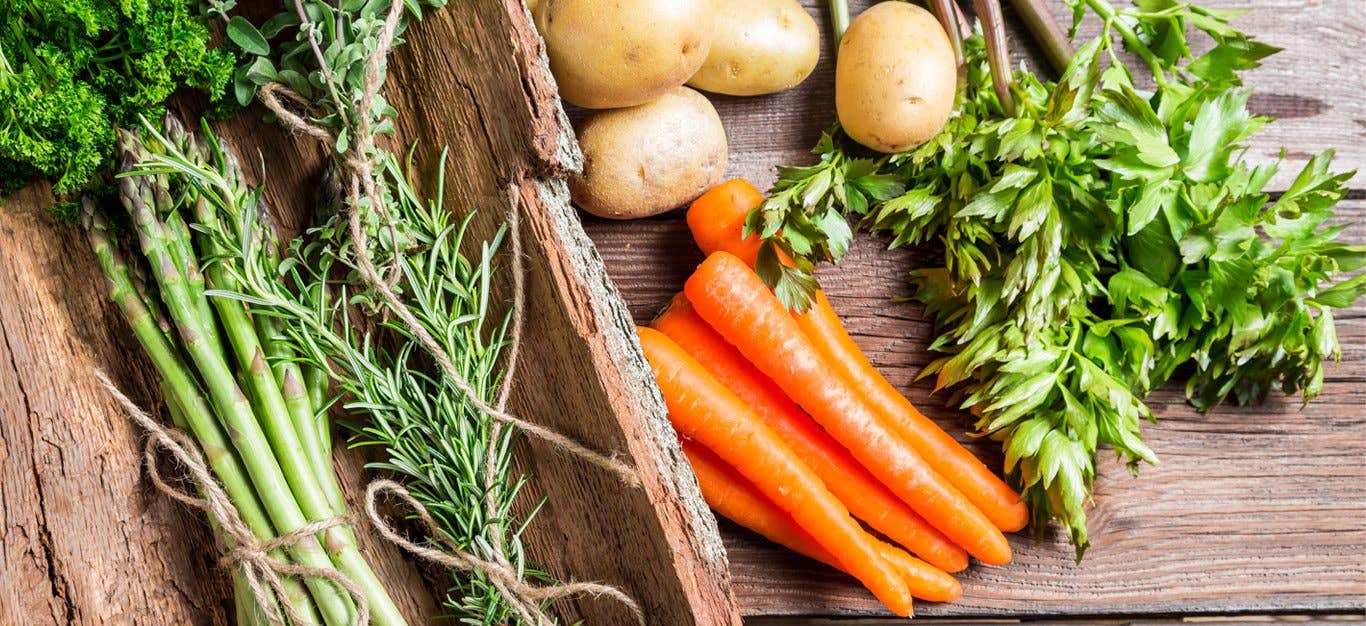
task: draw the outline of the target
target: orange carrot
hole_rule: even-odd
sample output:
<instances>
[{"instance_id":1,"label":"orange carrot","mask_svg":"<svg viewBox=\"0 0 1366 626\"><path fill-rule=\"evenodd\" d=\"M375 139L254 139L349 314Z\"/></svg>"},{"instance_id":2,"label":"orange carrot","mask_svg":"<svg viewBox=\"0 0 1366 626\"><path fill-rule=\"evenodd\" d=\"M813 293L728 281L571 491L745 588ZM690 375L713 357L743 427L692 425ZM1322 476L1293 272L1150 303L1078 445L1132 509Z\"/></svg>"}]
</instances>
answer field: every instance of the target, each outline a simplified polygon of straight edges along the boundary
<instances>
[{"instance_id":1,"label":"orange carrot","mask_svg":"<svg viewBox=\"0 0 1366 626\"><path fill-rule=\"evenodd\" d=\"M997 476L980 460L934 422L920 412L872 365L847 332L822 292L817 292L815 304L804 314L794 316L800 328L835 367L835 372L853 383L876 412L894 426L903 439L912 445L928 463L943 475L1001 530L1011 532L1024 528L1029 520L1029 512L1019 495Z\"/></svg>"},{"instance_id":2,"label":"orange carrot","mask_svg":"<svg viewBox=\"0 0 1366 626\"><path fill-rule=\"evenodd\" d=\"M761 242L756 235L746 238L741 237L746 214L763 201L763 194L744 179L733 179L715 186L693 201L685 215L690 230L700 249L707 254L720 250L728 251L750 264L754 264Z\"/></svg>"},{"instance_id":3,"label":"orange carrot","mask_svg":"<svg viewBox=\"0 0 1366 626\"><path fill-rule=\"evenodd\" d=\"M871 410L861 393L847 380L832 373L834 365L821 353L750 267L733 255L721 251L710 255L686 282L685 293L699 315L814 418L861 463L928 522L980 561L998 566L1010 560L1010 546L995 525L902 439L883 417Z\"/></svg>"},{"instance_id":4,"label":"orange carrot","mask_svg":"<svg viewBox=\"0 0 1366 626\"><path fill-rule=\"evenodd\" d=\"M650 328L638 328L643 351L654 372L673 424L678 431L713 450L778 506L789 514L894 613L908 616L913 608L908 587L878 552L875 539L866 533L850 516L843 504L830 493L825 486L740 399L709 375L704 368L666 336Z\"/></svg>"},{"instance_id":5,"label":"orange carrot","mask_svg":"<svg viewBox=\"0 0 1366 626\"><path fill-rule=\"evenodd\" d=\"M788 515L766 498L750 483L711 451L694 441L685 440L681 443L683 451L691 463L703 495L709 506L719 514L782 546L843 571L841 563L821 546ZM961 596L961 586L952 576L888 544L879 542L879 552L902 576L914 597L930 601L950 602Z\"/></svg>"},{"instance_id":6,"label":"orange carrot","mask_svg":"<svg viewBox=\"0 0 1366 626\"><path fill-rule=\"evenodd\" d=\"M1028 522L1028 510L1018 494L951 436L915 408L870 362L845 329L823 292L817 292L812 306L806 313L793 315L802 330L833 365L837 374L844 377L863 393L868 403L942 475L958 489L1000 529L1010 532L1022 529ZM720 184L697 199L689 209L687 220L695 240L704 253L719 251L731 252L752 266L760 244L758 236L742 237L745 215L762 201L762 194L741 178Z\"/></svg>"},{"instance_id":7,"label":"orange carrot","mask_svg":"<svg viewBox=\"0 0 1366 626\"><path fill-rule=\"evenodd\" d=\"M700 362L714 377L747 403L822 480L856 517L938 568L951 572L961 571L969 564L966 553L926 522L877 479L791 400L768 378L761 373L697 314L684 294L678 294L669 306L652 324Z\"/></svg>"}]
</instances>

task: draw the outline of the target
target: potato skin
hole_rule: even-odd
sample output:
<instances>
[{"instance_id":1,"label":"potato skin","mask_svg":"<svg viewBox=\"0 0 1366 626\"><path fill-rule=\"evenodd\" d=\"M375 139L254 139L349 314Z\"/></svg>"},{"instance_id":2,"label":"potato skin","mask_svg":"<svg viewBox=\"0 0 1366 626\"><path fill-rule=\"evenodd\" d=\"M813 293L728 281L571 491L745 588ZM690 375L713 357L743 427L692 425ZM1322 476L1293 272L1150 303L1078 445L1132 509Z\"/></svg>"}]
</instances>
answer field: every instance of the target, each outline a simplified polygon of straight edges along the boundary
<instances>
[{"instance_id":1,"label":"potato skin","mask_svg":"<svg viewBox=\"0 0 1366 626\"><path fill-rule=\"evenodd\" d=\"M780 92L798 85L813 71L819 58L820 38L818 24L796 0L718 0L716 5L715 28L711 49L706 61L688 83L692 87L720 94L748 96Z\"/></svg>"},{"instance_id":2,"label":"potato skin","mask_svg":"<svg viewBox=\"0 0 1366 626\"><path fill-rule=\"evenodd\" d=\"M727 165L728 147L721 119L705 96L685 87L677 87L652 102L634 107L597 112L579 124L577 134L584 157L584 171L569 180L572 198L582 209L597 216L614 219L631 219L655 215L684 205L721 181Z\"/></svg>"},{"instance_id":3,"label":"potato skin","mask_svg":"<svg viewBox=\"0 0 1366 626\"><path fill-rule=\"evenodd\" d=\"M889 1L872 6L852 21L840 43L836 71L836 109L841 125L849 136L864 146L886 153L908 150L930 139L942 128L952 111L956 88L957 68L949 38L932 14L916 5Z\"/></svg>"},{"instance_id":4,"label":"potato skin","mask_svg":"<svg viewBox=\"0 0 1366 626\"><path fill-rule=\"evenodd\" d=\"M705 61L712 41L714 7L711 0L540 0L534 15L538 28L545 41L551 69L563 99L578 106L597 109L634 106L651 101L670 89L684 84Z\"/></svg>"}]
</instances>

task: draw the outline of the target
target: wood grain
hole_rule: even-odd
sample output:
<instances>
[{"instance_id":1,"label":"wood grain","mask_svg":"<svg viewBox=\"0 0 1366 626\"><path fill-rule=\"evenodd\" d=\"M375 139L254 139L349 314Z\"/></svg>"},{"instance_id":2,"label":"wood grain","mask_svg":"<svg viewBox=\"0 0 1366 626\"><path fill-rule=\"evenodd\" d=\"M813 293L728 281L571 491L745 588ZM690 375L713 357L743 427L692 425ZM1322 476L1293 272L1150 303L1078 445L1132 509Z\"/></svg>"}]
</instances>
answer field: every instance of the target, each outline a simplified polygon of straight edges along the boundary
<instances>
[{"instance_id":1,"label":"wood grain","mask_svg":"<svg viewBox=\"0 0 1366 626\"><path fill-rule=\"evenodd\" d=\"M602 450L617 452L640 471L643 488L633 489L601 471L532 441L518 449L518 467L531 477L520 506L527 511L549 498L525 536L530 557L561 579L598 580L620 586L640 602L653 624L739 624L715 522L700 499L652 385L629 318L571 208L562 178L579 158L528 16L518 0L481 0L434 12L412 29L391 63L389 101L400 111L395 149L422 139L415 154L423 181L431 182L442 147L451 148L445 184L447 206L459 211L479 209L478 231L488 236L515 196L524 212L528 301L527 352L510 410ZM117 312L107 305L99 269L79 233L43 215L52 198L36 185L0 204L0 409L0 624L229 624L231 602L201 521L150 489L141 477L139 435L93 383L91 367L106 368L145 405L156 407L153 379ZM309 138L293 137L262 120L262 110L252 108L217 128L247 157L250 178L261 181L260 162L269 163L266 197L291 229L305 224L324 160ZM431 623L438 615L420 571L393 548L369 543L377 568L413 625ZM618 603L589 598L559 603L565 621L583 618L594 624L634 623ZM348 493L356 495L371 475L360 468L366 458L347 450L338 461ZM444 572L429 572L437 589L445 589ZM246 9L271 12L263 1Z\"/></svg>"},{"instance_id":2,"label":"wood grain","mask_svg":"<svg viewBox=\"0 0 1366 626\"><path fill-rule=\"evenodd\" d=\"M1331 369L1323 396L1307 407L1279 397L1260 407L1219 409L1203 417L1188 408L1178 388L1164 389L1149 399L1162 422L1146 428L1146 438L1164 462L1134 478L1108 456L1102 460L1090 528L1094 544L1083 565L1074 565L1065 538L1054 529L1043 542L1014 537L1015 562L1004 568L973 567L963 578L966 594L957 604L917 606L920 616L1072 616L1280 611L1366 611L1366 304L1360 303L1339 317L1339 338L1344 347L1343 362ZM1250 74L1256 112L1283 118L1250 141L1250 158L1266 162L1289 144L1286 170L1296 168L1313 153L1336 146L1340 170L1366 165L1366 108L1357 96L1364 75L1356 55L1366 4L1354 0L1324 0L1320 2L1203 2L1221 8L1256 7L1236 24L1268 42L1288 49ZM912 379L930 359L925 349L932 331L916 306L893 301L905 293L904 273L922 261L914 251L884 251L885 242L861 235L842 266L822 269L821 279L835 307L868 355L914 402L953 433L962 434L968 423ZM814 75L794 91L757 98L712 97L728 130L732 152L729 175L746 177L762 188L772 181L776 164L809 164L808 149L833 118L829 44ZM879 605L851 580L817 564L778 549L724 520L721 525L741 606L747 616L882 614ZM678 289L700 257L679 214L626 223L583 218L612 277L638 320L648 321ZM1357 192L1340 209L1348 241L1366 244L1366 193ZM1002 458L994 445L963 440L994 467ZM802 2L823 21L825 2ZM1283 172L1271 184L1284 189L1294 173ZM774 620L763 624L799 624L803 621ZM870 3L853 1L854 12Z\"/></svg>"}]
</instances>

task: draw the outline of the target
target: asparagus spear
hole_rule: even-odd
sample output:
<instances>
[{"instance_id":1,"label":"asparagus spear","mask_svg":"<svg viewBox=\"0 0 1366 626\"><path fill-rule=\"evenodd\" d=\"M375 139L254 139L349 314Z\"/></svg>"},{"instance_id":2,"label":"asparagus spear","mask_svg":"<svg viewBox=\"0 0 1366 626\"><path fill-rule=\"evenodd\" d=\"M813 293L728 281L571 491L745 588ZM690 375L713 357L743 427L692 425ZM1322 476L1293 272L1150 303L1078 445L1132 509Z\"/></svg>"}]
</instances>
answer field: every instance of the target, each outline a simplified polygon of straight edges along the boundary
<instances>
[{"instance_id":1,"label":"asparagus spear","mask_svg":"<svg viewBox=\"0 0 1366 626\"><path fill-rule=\"evenodd\" d=\"M154 200L150 182L144 175L120 178L120 197L137 229L143 253L147 257L163 301L194 367L200 372L213 412L222 422L274 525L284 533L295 531L309 522L298 502L265 434L258 423L247 398L237 383L219 344L210 344L197 305L192 301L184 276L177 272L169 250L170 233L157 218L151 207ZM333 626L342 626L351 623L352 603L328 581L315 577L305 580L327 623ZM297 563L320 569L334 569L333 564L320 542L310 536L289 547L289 552ZM125 133L125 150L121 158L125 171L138 161L140 141ZM214 453L206 448L206 455Z\"/></svg>"},{"instance_id":2,"label":"asparagus spear","mask_svg":"<svg viewBox=\"0 0 1366 626\"><path fill-rule=\"evenodd\" d=\"M260 540L267 541L277 536L253 489L246 472L214 417L192 374L187 370L165 328L148 304L152 299L139 289L133 273L114 245L106 220L94 210L93 203L87 198L82 201L87 236L111 287L110 297L117 305L162 378L163 389L181 428L191 433L197 441L211 468L238 510L244 522ZM287 580L284 585L290 601L302 616L313 616L317 614L312 600L297 581ZM284 562L287 558L277 550L271 556Z\"/></svg>"}]
</instances>

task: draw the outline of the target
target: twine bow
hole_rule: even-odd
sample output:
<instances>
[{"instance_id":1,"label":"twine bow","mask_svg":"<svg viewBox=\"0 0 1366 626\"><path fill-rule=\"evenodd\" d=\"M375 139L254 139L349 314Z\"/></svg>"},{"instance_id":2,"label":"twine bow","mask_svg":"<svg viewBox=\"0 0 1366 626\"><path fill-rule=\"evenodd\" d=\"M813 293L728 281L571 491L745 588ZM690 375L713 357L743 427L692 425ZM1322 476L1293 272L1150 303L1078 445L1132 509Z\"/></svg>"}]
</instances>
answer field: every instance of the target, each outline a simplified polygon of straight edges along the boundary
<instances>
[{"instance_id":1,"label":"twine bow","mask_svg":"<svg viewBox=\"0 0 1366 626\"><path fill-rule=\"evenodd\" d=\"M365 505L367 514L376 531L387 540L424 561L455 570L482 573L507 600L508 604L523 622L531 626L554 625L554 618L542 607L545 603L573 596L607 597L622 603L630 610L640 626L645 626L644 613L634 599L614 586L588 582L571 582L538 586L525 581L497 549L492 560L483 559L461 548L440 529L430 512L401 485L393 481L381 479L371 482L366 489ZM432 541L442 548L418 544L399 534L378 511L378 500L385 495L396 499L410 509Z\"/></svg>"},{"instance_id":2,"label":"twine bow","mask_svg":"<svg viewBox=\"0 0 1366 626\"><path fill-rule=\"evenodd\" d=\"M356 612L353 626L369 626L369 602L360 588L340 572L279 561L268 555L271 551L288 547L327 529L348 524L346 517L335 517L311 522L273 539L262 541L252 532L223 488L216 479L196 444L181 431L164 426L145 412L115 386L103 370L97 369L93 372L101 384L133 421L150 434L143 451L149 474L158 489L179 502L205 512L218 522L221 533L230 545L227 552L219 561L224 567L236 567L242 574L261 613L275 626L309 623L290 603L282 583L284 576L324 578L341 588L354 600ZM202 498L190 495L166 482L157 468L157 450L164 450L187 471L189 481L202 493ZM289 623L276 611L277 601Z\"/></svg>"}]
</instances>

